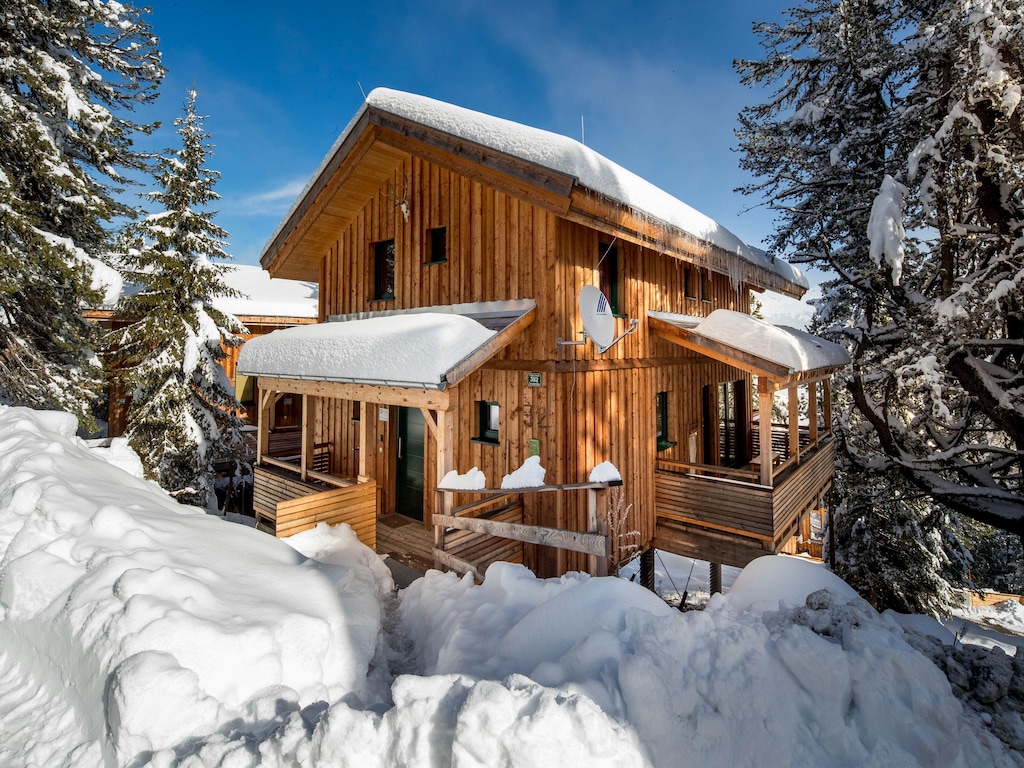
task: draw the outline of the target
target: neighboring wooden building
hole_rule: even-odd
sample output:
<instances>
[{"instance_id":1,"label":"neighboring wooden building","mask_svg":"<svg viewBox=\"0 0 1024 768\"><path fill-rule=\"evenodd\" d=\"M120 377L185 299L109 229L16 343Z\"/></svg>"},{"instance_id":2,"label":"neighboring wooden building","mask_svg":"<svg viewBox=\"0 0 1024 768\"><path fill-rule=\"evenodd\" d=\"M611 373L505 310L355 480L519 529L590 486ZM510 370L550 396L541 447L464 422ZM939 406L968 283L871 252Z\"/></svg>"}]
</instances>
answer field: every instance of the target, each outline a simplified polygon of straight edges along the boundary
<instances>
[{"instance_id":1,"label":"neighboring wooden building","mask_svg":"<svg viewBox=\"0 0 1024 768\"><path fill-rule=\"evenodd\" d=\"M316 322L318 309L318 283L273 278L262 268L250 265L232 264L227 267L224 276L225 283L241 295L234 297L217 299L216 305L220 310L235 315L246 327L247 333L239 335L246 341L277 330ZM225 347L226 356L221 363L242 405L250 409L256 400L255 382L244 376L236 377L236 366L241 347ZM129 397L113 378L108 393L108 437L120 437L125 431ZM273 414L274 427L279 430L290 427L296 430L300 427L301 406L298 398L281 398ZM122 328L130 321L116 314L115 307L117 289L108 306L87 310L86 319L106 329ZM130 285L121 290L132 290Z\"/></svg>"},{"instance_id":2,"label":"neighboring wooden building","mask_svg":"<svg viewBox=\"0 0 1024 768\"><path fill-rule=\"evenodd\" d=\"M848 360L839 348L801 333L779 329L749 317L750 292L769 290L799 298L808 286L798 270L747 246L714 222L572 139L409 94L379 89L370 94L260 257L270 275L320 283L319 326L277 333L245 345L238 369L260 379L261 403L257 507L272 528L278 501L260 489L280 486L293 473L293 494L306 495L299 483L361 487L374 494L376 520L398 513L434 529L436 562L478 572L492 558L522 559L541 576L595 567L594 554L616 557L617 536L604 528L602 505L631 510L623 531L636 531L635 542L733 565L785 548L831 484L834 453L830 433L828 376ZM577 296L586 285L600 286L617 319L617 334L635 328L603 353L584 337ZM303 398L303 434L297 463L269 456L273 435L266 416L283 395ZM755 409L770 414L773 393L788 389L793 413L799 386L810 396L808 423L759 430ZM544 492L500 490L501 480L535 454L546 471ZM442 477L476 467L484 474L486 490L438 492ZM589 482L592 469L610 461L621 475L621 488ZM346 519L338 510L308 519ZM760 443L773 446L761 462ZM422 349L437 350L426 365Z\"/></svg>"}]
</instances>

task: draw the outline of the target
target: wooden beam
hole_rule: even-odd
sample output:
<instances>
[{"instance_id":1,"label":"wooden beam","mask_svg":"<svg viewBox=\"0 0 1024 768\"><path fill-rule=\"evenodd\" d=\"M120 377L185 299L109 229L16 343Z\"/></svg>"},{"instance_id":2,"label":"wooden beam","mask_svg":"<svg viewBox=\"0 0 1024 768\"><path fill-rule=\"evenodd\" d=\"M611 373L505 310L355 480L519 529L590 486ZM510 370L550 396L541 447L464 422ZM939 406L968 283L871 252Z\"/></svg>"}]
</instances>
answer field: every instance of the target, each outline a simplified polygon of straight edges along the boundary
<instances>
[{"instance_id":1,"label":"wooden beam","mask_svg":"<svg viewBox=\"0 0 1024 768\"><path fill-rule=\"evenodd\" d=\"M766 486L773 486L771 428L772 407L774 396L774 390L769 379L763 376L758 376L758 399L759 405L758 434L761 458L760 465L760 484Z\"/></svg>"},{"instance_id":2,"label":"wooden beam","mask_svg":"<svg viewBox=\"0 0 1024 768\"><path fill-rule=\"evenodd\" d=\"M447 372L445 378L449 386L454 386L466 376L474 371L504 348L524 330L533 323L536 317L536 307L533 307L496 334L464 360Z\"/></svg>"},{"instance_id":3,"label":"wooden beam","mask_svg":"<svg viewBox=\"0 0 1024 768\"><path fill-rule=\"evenodd\" d=\"M301 479L305 481L312 466L314 452L315 396L303 393L302 396L300 457Z\"/></svg>"},{"instance_id":4,"label":"wooden beam","mask_svg":"<svg viewBox=\"0 0 1024 768\"><path fill-rule=\"evenodd\" d=\"M370 470L375 464L371 457L374 446L370 421L370 409L366 401L360 401L360 422L358 428L358 444L359 448L358 467L358 478L360 482L370 479Z\"/></svg>"},{"instance_id":5,"label":"wooden beam","mask_svg":"<svg viewBox=\"0 0 1024 768\"><path fill-rule=\"evenodd\" d=\"M808 382L808 396L809 408L808 412L809 418L809 438L812 445L816 445L819 437L818 420L817 382Z\"/></svg>"},{"instance_id":6,"label":"wooden beam","mask_svg":"<svg viewBox=\"0 0 1024 768\"><path fill-rule=\"evenodd\" d=\"M799 463L800 450L799 449L799 405L798 390L794 385L787 389L788 395L788 408L789 412L788 427L788 435L789 455L796 458L796 463Z\"/></svg>"},{"instance_id":7,"label":"wooden beam","mask_svg":"<svg viewBox=\"0 0 1024 768\"><path fill-rule=\"evenodd\" d=\"M471 573L477 582L483 582L483 577L474 565L458 558L446 552L436 548L433 553L435 561L448 569L462 573Z\"/></svg>"},{"instance_id":8,"label":"wooden beam","mask_svg":"<svg viewBox=\"0 0 1024 768\"><path fill-rule=\"evenodd\" d=\"M824 425L826 434L831 434L832 430L832 402L831 383L830 379L823 379L823 405Z\"/></svg>"},{"instance_id":9,"label":"wooden beam","mask_svg":"<svg viewBox=\"0 0 1024 768\"><path fill-rule=\"evenodd\" d=\"M561 216L569 210L569 193L575 180L569 176L460 138L454 135L375 110L370 119L378 125L379 141L504 193Z\"/></svg>"},{"instance_id":10,"label":"wooden beam","mask_svg":"<svg viewBox=\"0 0 1024 768\"><path fill-rule=\"evenodd\" d=\"M447 391L375 385L260 376L258 380L260 387L299 394L311 394L316 396L360 401L376 404L444 410L448 408L450 397Z\"/></svg>"},{"instance_id":11,"label":"wooden beam","mask_svg":"<svg viewBox=\"0 0 1024 768\"><path fill-rule=\"evenodd\" d=\"M607 536L596 534L539 526L534 526L476 518L469 518L446 515L434 515L434 524L461 530L467 530L499 537L594 555L607 558L609 553Z\"/></svg>"},{"instance_id":12,"label":"wooden beam","mask_svg":"<svg viewBox=\"0 0 1024 768\"><path fill-rule=\"evenodd\" d=\"M268 453L269 443L269 432L271 416L276 400L274 391L259 389L259 409L257 419L257 464L261 463L263 457Z\"/></svg>"}]
</instances>

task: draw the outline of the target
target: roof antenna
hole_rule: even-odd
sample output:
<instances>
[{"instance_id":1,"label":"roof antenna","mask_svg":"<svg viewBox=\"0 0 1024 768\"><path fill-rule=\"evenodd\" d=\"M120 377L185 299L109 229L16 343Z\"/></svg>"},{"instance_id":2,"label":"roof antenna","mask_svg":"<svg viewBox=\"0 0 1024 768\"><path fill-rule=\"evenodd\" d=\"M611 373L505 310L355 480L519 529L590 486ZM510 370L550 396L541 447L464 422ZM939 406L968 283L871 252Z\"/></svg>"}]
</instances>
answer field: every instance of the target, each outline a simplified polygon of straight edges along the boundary
<instances>
[{"instance_id":1,"label":"roof antenna","mask_svg":"<svg viewBox=\"0 0 1024 768\"><path fill-rule=\"evenodd\" d=\"M585 147L585 134L584 115L581 114L581 142Z\"/></svg>"},{"instance_id":2,"label":"roof antenna","mask_svg":"<svg viewBox=\"0 0 1024 768\"><path fill-rule=\"evenodd\" d=\"M357 80L357 86L358 86L361 93L364 101L366 101L366 95L362 85L361 86L361 82Z\"/></svg>"}]
</instances>

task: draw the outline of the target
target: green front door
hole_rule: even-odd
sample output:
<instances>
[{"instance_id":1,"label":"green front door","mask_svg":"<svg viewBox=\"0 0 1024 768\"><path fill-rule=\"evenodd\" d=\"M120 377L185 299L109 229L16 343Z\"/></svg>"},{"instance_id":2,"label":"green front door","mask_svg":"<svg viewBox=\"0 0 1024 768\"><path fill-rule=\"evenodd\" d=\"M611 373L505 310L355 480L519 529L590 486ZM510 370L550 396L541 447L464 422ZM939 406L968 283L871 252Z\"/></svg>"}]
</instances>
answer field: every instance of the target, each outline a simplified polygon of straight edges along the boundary
<instances>
[{"instance_id":1,"label":"green front door","mask_svg":"<svg viewBox=\"0 0 1024 768\"><path fill-rule=\"evenodd\" d=\"M398 450L396 480L396 489L397 513L419 520L423 520L425 426L422 412L417 408L399 407L398 412Z\"/></svg>"}]
</instances>

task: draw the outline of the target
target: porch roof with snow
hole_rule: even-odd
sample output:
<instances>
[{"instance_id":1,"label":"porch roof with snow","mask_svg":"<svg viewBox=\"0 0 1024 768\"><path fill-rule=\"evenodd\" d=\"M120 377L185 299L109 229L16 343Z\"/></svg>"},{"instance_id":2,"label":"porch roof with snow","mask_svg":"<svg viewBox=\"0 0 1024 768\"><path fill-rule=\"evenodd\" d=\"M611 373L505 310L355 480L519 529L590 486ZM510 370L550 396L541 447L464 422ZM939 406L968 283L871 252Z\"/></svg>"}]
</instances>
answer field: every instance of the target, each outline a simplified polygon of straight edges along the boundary
<instances>
[{"instance_id":1,"label":"porch roof with snow","mask_svg":"<svg viewBox=\"0 0 1024 768\"><path fill-rule=\"evenodd\" d=\"M238 370L247 375L273 379L334 383L386 389L427 390L440 392L455 384L504 348L534 320L536 303L532 298L508 301L468 303L331 316L327 322L281 330L247 342L239 357ZM388 398L374 397L374 401L389 402Z\"/></svg>"},{"instance_id":2,"label":"porch roof with snow","mask_svg":"<svg viewBox=\"0 0 1024 768\"><path fill-rule=\"evenodd\" d=\"M558 134L409 93L380 88L374 89L334 144L264 248L260 263L275 276L315 280L324 246L337 231L347 225L390 173L409 155L416 155L499 189L563 217L717 271L749 284L799 298L809 285L801 270L748 245L714 220L577 141Z\"/></svg>"},{"instance_id":3,"label":"porch roof with snow","mask_svg":"<svg viewBox=\"0 0 1024 768\"><path fill-rule=\"evenodd\" d=\"M843 347L799 329L771 324L746 314L726 309L717 309L705 318L648 310L648 325L651 332L669 341L772 381L774 388L778 389L825 378L850 363L850 357Z\"/></svg>"}]
</instances>

